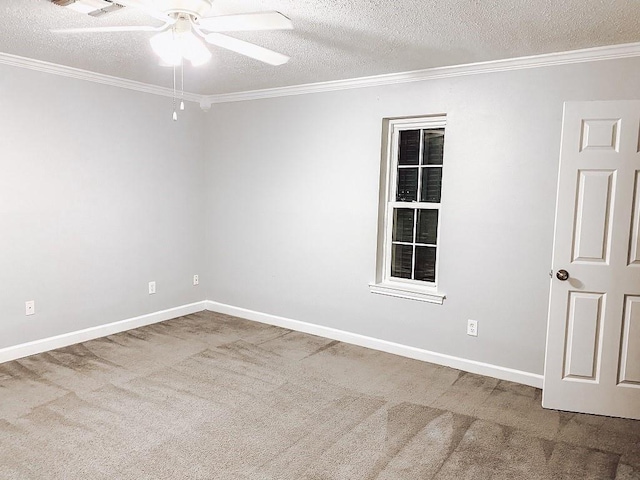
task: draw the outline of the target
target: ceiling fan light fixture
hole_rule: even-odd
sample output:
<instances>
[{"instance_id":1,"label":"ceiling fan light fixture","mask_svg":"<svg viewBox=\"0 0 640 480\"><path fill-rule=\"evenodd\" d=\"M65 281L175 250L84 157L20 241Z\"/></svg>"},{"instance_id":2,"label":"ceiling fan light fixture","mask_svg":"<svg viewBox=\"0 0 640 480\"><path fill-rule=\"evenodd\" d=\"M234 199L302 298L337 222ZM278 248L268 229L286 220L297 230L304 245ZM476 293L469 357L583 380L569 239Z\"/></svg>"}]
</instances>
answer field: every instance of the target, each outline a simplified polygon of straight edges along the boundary
<instances>
[{"instance_id":1,"label":"ceiling fan light fixture","mask_svg":"<svg viewBox=\"0 0 640 480\"><path fill-rule=\"evenodd\" d=\"M174 37L174 33L171 29L155 35L150 38L150 43L153 50L161 59L163 63L172 66L181 65L182 57L179 46Z\"/></svg>"},{"instance_id":2,"label":"ceiling fan light fixture","mask_svg":"<svg viewBox=\"0 0 640 480\"><path fill-rule=\"evenodd\" d=\"M177 66L181 64L183 58L190 61L193 66L199 66L208 62L212 57L211 53L199 38L190 30L180 30L173 28L155 35L150 39L150 43L153 50L161 59L163 63L173 66Z\"/></svg>"},{"instance_id":3,"label":"ceiling fan light fixture","mask_svg":"<svg viewBox=\"0 0 640 480\"><path fill-rule=\"evenodd\" d=\"M197 38L193 32L187 32L178 36L177 41L178 42L182 57L183 57L191 62L193 66L199 66L205 64L211 59L212 55L208 48L203 43L200 39Z\"/></svg>"}]
</instances>

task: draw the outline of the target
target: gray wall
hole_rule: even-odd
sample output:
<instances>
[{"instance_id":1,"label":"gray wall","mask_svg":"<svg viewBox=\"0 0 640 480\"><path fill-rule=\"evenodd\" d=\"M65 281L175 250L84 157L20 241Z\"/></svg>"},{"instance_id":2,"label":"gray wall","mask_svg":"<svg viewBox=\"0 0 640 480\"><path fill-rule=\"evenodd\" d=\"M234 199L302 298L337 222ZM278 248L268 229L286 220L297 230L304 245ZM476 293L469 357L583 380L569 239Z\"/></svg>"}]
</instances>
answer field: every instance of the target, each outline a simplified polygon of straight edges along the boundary
<instances>
[{"instance_id":1,"label":"gray wall","mask_svg":"<svg viewBox=\"0 0 640 480\"><path fill-rule=\"evenodd\" d=\"M504 72L399 85L215 105L208 116L208 194L207 273L211 280L208 299L224 303L461 357L542 375L543 367L559 150L563 101L572 100L640 99L640 59L622 60ZM448 115L441 226L440 287L448 295L443 306L370 294L368 284L375 276L377 209L382 118L443 113ZM471 318L479 321L479 337L466 336L466 321Z\"/></svg>"},{"instance_id":2,"label":"gray wall","mask_svg":"<svg viewBox=\"0 0 640 480\"><path fill-rule=\"evenodd\" d=\"M193 104L176 124L170 120L171 103L169 99L1 65L0 69L0 348L124 319L206 299L470 359L542 374L562 107L564 100L640 99L640 59L623 60L487 74L409 84L216 105L206 115ZM382 118L435 113L448 114L442 220L440 283L448 298L442 306L370 294L367 286L375 276L377 206ZM479 321L479 338L470 338L464 333L468 317ZM24 301L36 300L36 316L24 316ZM146 282L156 280L159 293L149 297ZM200 288L190 285L194 272L201 276Z\"/></svg>"},{"instance_id":3,"label":"gray wall","mask_svg":"<svg viewBox=\"0 0 640 480\"><path fill-rule=\"evenodd\" d=\"M171 99L7 66L0 66L0 348L204 300L206 285L192 286L192 274L199 273L203 282L207 281L203 268L205 230L203 124L206 115L193 103L177 123L171 122ZM36 316L24 316L24 301L36 300ZM146 286L151 279L157 281L157 294L149 297Z\"/></svg>"}]
</instances>

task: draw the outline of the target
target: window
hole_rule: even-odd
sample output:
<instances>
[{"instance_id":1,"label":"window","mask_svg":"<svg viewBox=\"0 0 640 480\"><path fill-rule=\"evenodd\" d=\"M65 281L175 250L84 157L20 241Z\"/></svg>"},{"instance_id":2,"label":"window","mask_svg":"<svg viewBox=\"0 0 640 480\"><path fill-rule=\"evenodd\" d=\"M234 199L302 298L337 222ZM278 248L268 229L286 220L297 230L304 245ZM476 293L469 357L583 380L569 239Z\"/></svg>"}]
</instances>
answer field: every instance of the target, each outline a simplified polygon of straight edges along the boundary
<instances>
[{"instance_id":1,"label":"window","mask_svg":"<svg viewBox=\"0 0 640 480\"><path fill-rule=\"evenodd\" d=\"M384 121L384 144L381 171L381 193L379 219L378 256L376 282L370 286L372 292L443 304L444 294L437 292L437 280L439 249L439 232L443 166L444 162L445 116L408 119L393 119Z\"/></svg>"}]
</instances>

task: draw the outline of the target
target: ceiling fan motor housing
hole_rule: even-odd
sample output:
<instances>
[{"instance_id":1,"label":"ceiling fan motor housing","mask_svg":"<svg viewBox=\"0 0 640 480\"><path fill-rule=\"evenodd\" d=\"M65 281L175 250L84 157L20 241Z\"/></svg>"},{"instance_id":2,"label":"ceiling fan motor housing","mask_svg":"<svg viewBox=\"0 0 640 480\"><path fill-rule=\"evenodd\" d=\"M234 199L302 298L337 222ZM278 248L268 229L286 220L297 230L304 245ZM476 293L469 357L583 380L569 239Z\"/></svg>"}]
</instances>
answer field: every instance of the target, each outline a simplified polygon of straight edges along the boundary
<instances>
[{"instance_id":1,"label":"ceiling fan motor housing","mask_svg":"<svg viewBox=\"0 0 640 480\"><path fill-rule=\"evenodd\" d=\"M178 13L186 13L198 18L204 16L204 14L210 10L212 6L213 0L154 0L154 5L160 10L167 14Z\"/></svg>"}]
</instances>

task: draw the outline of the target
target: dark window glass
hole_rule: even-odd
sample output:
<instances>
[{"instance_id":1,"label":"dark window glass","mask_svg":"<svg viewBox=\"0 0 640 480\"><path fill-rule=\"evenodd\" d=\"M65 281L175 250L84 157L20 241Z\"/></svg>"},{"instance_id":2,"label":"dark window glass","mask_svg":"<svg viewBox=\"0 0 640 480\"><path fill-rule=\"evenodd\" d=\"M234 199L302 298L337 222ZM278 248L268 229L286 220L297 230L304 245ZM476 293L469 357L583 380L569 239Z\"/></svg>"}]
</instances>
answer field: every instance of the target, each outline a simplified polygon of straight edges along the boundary
<instances>
[{"instance_id":1,"label":"dark window glass","mask_svg":"<svg viewBox=\"0 0 640 480\"><path fill-rule=\"evenodd\" d=\"M436 244L438 223L438 210L426 210L422 209L418 210L417 229L416 243Z\"/></svg>"},{"instance_id":2,"label":"dark window glass","mask_svg":"<svg viewBox=\"0 0 640 480\"><path fill-rule=\"evenodd\" d=\"M435 247L416 246L415 273L415 279L418 280L431 282L435 282L436 249Z\"/></svg>"},{"instance_id":3,"label":"dark window glass","mask_svg":"<svg viewBox=\"0 0 640 480\"><path fill-rule=\"evenodd\" d=\"M413 247L406 245L393 245L392 248L391 276L410 279L411 278L412 260L412 255Z\"/></svg>"},{"instance_id":4,"label":"dark window glass","mask_svg":"<svg viewBox=\"0 0 640 480\"><path fill-rule=\"evenodd\" d=\"M393 230L393 241L413 243L414 233L413 235L414 223L414 217L415 211L412 209L394 209Z\"/></svg>"},{"instance_id":5,"label":"dark window glass","mask_svg":"<svg viewBox=\"0 0 640 480\"><path fill-rule=\"evenodd\" d=\"M402 168L398 170L397 190L396 201L402 201L409 202L417 200L418 178L418 168Z\"/></svg>"},{"instance_id":6,"label":"dark window glass","mask_svg":"<svg viewBox=\"0 0 640 480\"><path fill-rule=\"evenodd\" d=\"M421 191L421 202L440 203L441 199L442 171L442 167L435 167L433 168L422 168L422 180Z\"/></svg>"},{"instance_id":7,"label":"dark window glass","mask_svg":"<svg viewBox=\"0 0 640 480\"><path fill-rule=\"evenodd\" d=\"M422 163L426 165L443 165L444 132L443 128L436 130L425 130L423 133L423 159Z\"/></svg>"},{"instance_id":8,"label":"dark window glass","mask_svg":"<svg viewBox=\"0 0 640 480\"><path fill-rule=\"evenodd\" d=\"M407 202L402 208L393 208L390 269L391 277L435 283L436 277L436 258L439 223L439 208L417 208L437 205L408 205L414 202L421 202L429 204L439 204L441 199L445 128L414 128L410 130L397 131L397 140L396 189L395 202Z\"/></svg>"},{"instance_id":9,"label":"dark window glass","mask_svg":"<svg viewBox=\"0 0 640 480\"><path fill-rule=\"evenodd\" d=\"M398 161L399 165L418 165L419 161L420 145L420 130L408 130L399 132L399 144Z\"/></svg>"}]
</instances>

